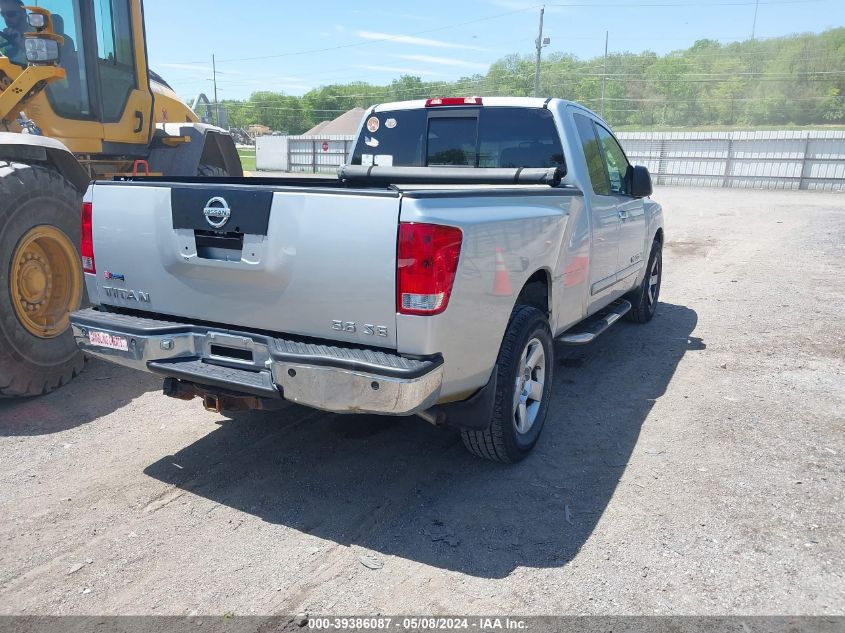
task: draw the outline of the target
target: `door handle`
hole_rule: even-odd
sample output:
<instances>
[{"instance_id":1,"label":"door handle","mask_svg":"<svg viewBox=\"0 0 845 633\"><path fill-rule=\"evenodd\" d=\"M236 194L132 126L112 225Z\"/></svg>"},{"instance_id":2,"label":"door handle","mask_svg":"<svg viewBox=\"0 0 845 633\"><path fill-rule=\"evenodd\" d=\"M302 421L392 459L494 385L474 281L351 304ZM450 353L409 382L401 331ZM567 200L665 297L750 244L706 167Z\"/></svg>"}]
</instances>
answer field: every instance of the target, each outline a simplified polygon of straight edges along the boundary
<instances>
[{"instance_id":1,"label":"door handle","mask_svg":"<svg viewBox=\"0 0 845 633\"><path fill-rule=\"evenodd\" d=\"M618 215L621 220L625 220L629 218L628 212L625 210L619 210Z\"/></svg>"},{"instance_id":2,"label":"door handle","mask_svg":"<svg viewBox=\"0 0 845 633\"><path fill-rule=\"evenodd\" d=\"M135 111L134 113L135 117L138 122L137 127L133 129L133 133L138 133L142 132L144 124L144 117L142 111Z\"/></svg>"}]
</instances>

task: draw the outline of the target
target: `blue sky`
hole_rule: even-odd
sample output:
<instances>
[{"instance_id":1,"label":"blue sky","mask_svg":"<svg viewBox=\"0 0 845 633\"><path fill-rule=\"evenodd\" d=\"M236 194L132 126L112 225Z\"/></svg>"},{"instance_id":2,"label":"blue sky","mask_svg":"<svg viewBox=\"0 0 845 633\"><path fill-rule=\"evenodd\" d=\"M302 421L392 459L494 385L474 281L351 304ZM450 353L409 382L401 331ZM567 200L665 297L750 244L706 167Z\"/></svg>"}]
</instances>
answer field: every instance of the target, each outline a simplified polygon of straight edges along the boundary
<instances>
[{"instance_id":1,"label":"blue sky","mask_svg":"<svg viewBox=\"0 0 845 633\"><path fill-rule=\"evenodd\" d=\"M272 90L298 95L320 85L357 81L384 84L403 74L414 74L431 81L447 81L486 71L490 64L508 53L531 54L537 33L540 3L520 0L432 0L413 2L240 2L217 0L145 0L145 7L150 65L187 99L202 91L212 96L211 57L216 54L219 98L242 99L257 90ZM754 0L574 0L546 4L544 35L552 39L546 52L567 52L585 59L603 54L605 31L609 31L609 51L652 51L663 53L686 47L703 37L725 42L747 39L751 33L755 9ZM755 35L760 38L845 26L845 0L759 0Z\"/></svg>"}]
</instances>

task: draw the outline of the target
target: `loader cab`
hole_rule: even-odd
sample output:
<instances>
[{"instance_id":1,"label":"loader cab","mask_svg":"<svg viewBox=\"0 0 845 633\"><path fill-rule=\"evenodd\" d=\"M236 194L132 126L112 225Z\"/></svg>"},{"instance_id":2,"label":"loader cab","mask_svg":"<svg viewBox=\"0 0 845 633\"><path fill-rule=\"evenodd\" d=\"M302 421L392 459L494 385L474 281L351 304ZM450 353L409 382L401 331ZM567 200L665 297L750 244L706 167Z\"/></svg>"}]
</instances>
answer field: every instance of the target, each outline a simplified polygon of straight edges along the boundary
<instances>
[{"instance_id":1,"label":"loader cab","mask_svg":"<svg viewBox=\"0 0 845 633\"><path fill-rule=\"evenodd\" d=\"M54 31L65 38L60 50L59 64L67 73L66 80L53 82L45 90L53 116L40 112L40 123L46 134L68 140L74 152L113 155L141 156L146 154L152 130L153 97L149 85L141 1L135 0L38 0L37 6L49 10L53 17Z\"/></svg>"}]
</instances>

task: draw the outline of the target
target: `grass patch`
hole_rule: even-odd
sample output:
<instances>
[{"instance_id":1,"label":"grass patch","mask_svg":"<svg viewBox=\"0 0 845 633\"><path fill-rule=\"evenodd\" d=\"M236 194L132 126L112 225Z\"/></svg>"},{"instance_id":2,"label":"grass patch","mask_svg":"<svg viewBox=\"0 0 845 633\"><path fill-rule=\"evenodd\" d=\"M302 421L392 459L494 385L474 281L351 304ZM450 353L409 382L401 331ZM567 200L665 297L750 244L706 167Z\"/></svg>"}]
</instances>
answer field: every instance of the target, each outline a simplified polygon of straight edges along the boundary
<instances>
[{"instance_id":1,"label":"grass patch","mask_svg":"<svg viewBox=\"0 0 845 633\"><path fill-rule=\"evenodd\" d=\"M244 171L256 171L256 152L255 148L238 148L238 152L242 165Z\"/></svg>"}]
</instances>

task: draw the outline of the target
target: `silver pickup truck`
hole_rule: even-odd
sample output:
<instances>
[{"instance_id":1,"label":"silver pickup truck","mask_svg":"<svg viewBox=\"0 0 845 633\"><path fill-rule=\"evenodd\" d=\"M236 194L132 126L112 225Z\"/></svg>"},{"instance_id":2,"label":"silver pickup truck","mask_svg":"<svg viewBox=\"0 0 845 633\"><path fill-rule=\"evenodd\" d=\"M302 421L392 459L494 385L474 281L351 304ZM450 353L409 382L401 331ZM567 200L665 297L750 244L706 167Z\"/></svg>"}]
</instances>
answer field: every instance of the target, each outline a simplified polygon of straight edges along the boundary
<instances>
[{"instance_id":1,"label":"silver pickup truck","mask_svg":"<svg viewBox=\"0 0 845 633\"><path fill-rule=\"evenodd\" d=\"M351 154L335 180L311 178L220 178L203 180L147 177L93 183L83 200L81 253L91 307L70 317L78 345L92 356L164 376L164 394L181 399L202 398L206 409L272 409L285 399L332 412L418 415L431 423L459 427L467 449L480 457L505 462L519 461L534 447L546 418L552 384L556 340L565 344L586 344L622 316L643 324L653 317L661 284L663 231L662 207L647 198L653 191L647 169L632 166L603 119L578 104L556 99L471 97L389 103L368 109Z\"/></svg>"}]
</instances>

